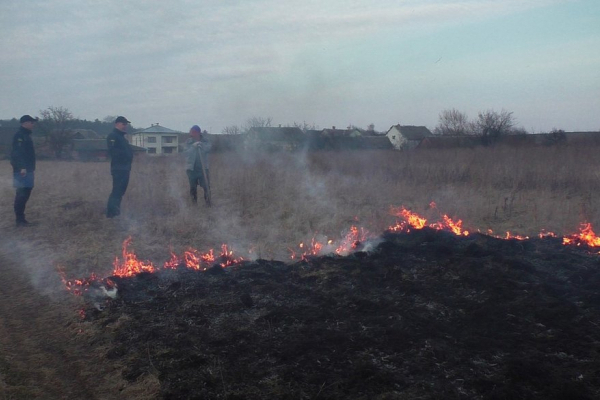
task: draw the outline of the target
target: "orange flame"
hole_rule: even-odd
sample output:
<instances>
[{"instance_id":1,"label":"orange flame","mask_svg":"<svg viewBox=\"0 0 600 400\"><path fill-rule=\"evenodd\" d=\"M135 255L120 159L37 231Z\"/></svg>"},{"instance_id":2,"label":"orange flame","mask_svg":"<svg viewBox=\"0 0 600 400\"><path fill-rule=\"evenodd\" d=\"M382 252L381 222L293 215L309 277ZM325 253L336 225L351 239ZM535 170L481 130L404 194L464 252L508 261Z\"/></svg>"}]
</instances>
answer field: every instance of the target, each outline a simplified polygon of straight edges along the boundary
<instances>
[{"instance_id":1,"label":"orange flame","mask_svg":"<svg viewBox=\"0 0 600 400\"><path fill-rule=\"evenodd\" d=\"M421 229L425 227L427 223L427 219L416 214L410 211L403 207L401 209L393 208L392 206L391 212L394 216L401 217L406 221L402 222L397 222L395 226L392 226L388 228L391 231L404 231L408 229L407 225L415 229Z\"/></svg>"},{"instance_id":2,"label":"orange flame","mask_svg":"<svg viewBox=\"0 0 600 400\"><path fill-rule=\"evenodd\" d=\"M427 219L402 207L400 209L392 208L391 211L392 215L403 218L405 221L396 221L395 225L389 227L388 230L393 232L404 231L408 232L411 228L419 230L427 226L433 229L440 230L448 230L459 236L469 236L469 231L462 229L462 219L455 222L445 214L442 217L442 221L440 221L427 225ZM436 208L436 204L432 202L429 206L431 208Z\"/></svg>"},{"instance_id":3,"label":"orange flame","mask_svg":"<svg viewBox=\"0 0 600 400\"><path fill-rule=\"evenodd\" d=\"M140 261L134 252L128 251L128 246L131 244L132 238L128 237L123 243L122 248L122 257L121 261L117 256L113 264L113 275L120 277L130 277L145 272L153 273L156 269L151 262Z\"/></svg>"},{"instance_id":4,"label":"orange flame","mask_svg":"<svg viewBox=\"0 0 600 400\"><path fill-rule=\"evenodd\" d=\"M504 239L509 240L511 239L516 240L527 240L530 238L527 236L517 235L511 234L508 230ZM542 237L541 235L540 237Z\"/></svg>"},{"instance_id":5,"label":"orange flame","mask_svg":"<svg viewBox=\"0 0 600 400\"><path fill-rule=\"evenodd\" d=\"M234 253L233 250L229 250L227 245L226 244L222 244L221 248L220 261L221 259L220 265L224 268L241 262L244 261L244 257L234 257Z\"/></svg>"},{"instance_id":6,"label":"orange flame","mask_svg":"<svg viewBox=\"0 0 600 400\"><path fill-rule=\"evenodd\" d=\"M310 240L310 244L300 243L297 251L290 249L292 259L298 258L305 260L310 256L317 256L325 253L330 254L346 255L352 251L357 249L362 242L374 238L366 229L352 226L343 238L338 241L328 240L320 241L314 238ZM240 263L245 258L234 256L234 252L228 248L227 244L222 244L220 253L217 257L213 249L203 253L193 248L189 248L180 257L171 251L171 258L163 264L163 269L175 269L181 267L203 271L214 265L218 265L223 268ZM432 229L449 231L458 236L469 236L469 231L464 229L462 220L454 221L445 214L441 215L441 220L437 222L428 224L427 219L403 207L397 208L391 207L391 214L401 219L387 229L393 232L409 232L413 229L421 229L428 227ZM113 266L113 275L120 277L131 277L144 272L153 273L159 270L150 261L140 261L133 251L127 250L133 239L129 237L122 243L122 258L116 257ZM100 281L108 287L114 287L115 283L107 279L100 279L94 272L89 278L68 280L62 268L57 268L62 281L67 290L75 295L81 295L91 288L92 284L96 285ZM600 238L594 232L590 223L583 223L578 234L563 236L563 245L586 245L592 247L600 247ZM487 235L503 239L528 240L528 236L515 235L509 232L504 236L495 236L492 230L487 230ZM541 231L539 238L557 238L556 233ZM435 209L437 204L431 202L428 208Z\"/></svg>"},{"instance_id":7,"label":"orange flame","mask_svg":"<svg viewBox=\"0 0 600 400\"><path fill-rule=\"evenodd\" d=\"M163 268L166 269L174 269L178 268L181 264L182 263L180 258L171 250L170 252L171 256L169 260L164 263Z\"/></svg>"},{"instance_id":8,"label":"orange flame","mask_svg":"<svg viewBox=\"0 0 600 400\"><path fill-rule=\"evenodd\" d=\"M183 266L189 269L203 271L207 270L210 266L214 265L217 259L212 248L207 253L202 253L196 249L190 248L184 252L183 256L179 257L171 251L171 257L163 266L164 269L172 269ZM222 244L218 264L224 268L243 261L244 257L234 257L234 250L230 250L226 244Z\"/></svg>"},{"instance_id":9,"label":"orange flame","mask_svg":"<svg viewBox=\"0 0 600 400\"><path fill-rule=\"evenodd\" d=\"M552 232L547 232L544 230L543 230L539 233L538 237L542 239L545 238L556 238L559 236Z\"/></svg>"},{"instance_id":10,"label":"orange flame","mask_svg":"<svg viewBox=\"0 0 600 400\"><path fill-rule=\"evenodd\" d=\"M346 255L353 250L354 250L363 242L369 238L369 233L363 228L359 228L355 226L351 226L349 231L341 242L337 247L335 251L337 255Z\"/></svg>"},{"instance_id":11,"label":"orange flame","mask_svg":"<svg viewBox=\"0 0 600 400\"><path fill-rule=\"evenodd\" d=\"M600 238L596 235L591 226L591 223L585 223L581 225L580 234L574 234L563 237L563 244L574 244L579 245L583 244L587 245L591 247L600 247Z\"/></svg>"},{"instance_id":12,"label":"orange flame","mask_svg":"<svg viewBox=\"0 0 600 400\"><path fill-rule=\"evenodd\" d=\"M301 251L300 256L301 260L306 260L308 256L316 256L320 254L324 247L324 245L313 237L311 241L310 245L306 246L302 241L298 246ZM297 257L296 253L291 249L292 253L291 258L294 259ZM328 243L332 243L329 240Z\"/></svg>"},{"instance_id":13,"label":"orange flame","mask_svg":"<svg viewBox=\"0 0 600 400\"><path fill-rule=\"evenodd\" d=\"M449 230L458 236L468 236L470 231L463 230L462 225L462 220L459 220L455 223L451 218L444 214L443 217L443 221L438 222L430 225L430 227L435 229L442 230Z\"/></svg>"}]
</instances>

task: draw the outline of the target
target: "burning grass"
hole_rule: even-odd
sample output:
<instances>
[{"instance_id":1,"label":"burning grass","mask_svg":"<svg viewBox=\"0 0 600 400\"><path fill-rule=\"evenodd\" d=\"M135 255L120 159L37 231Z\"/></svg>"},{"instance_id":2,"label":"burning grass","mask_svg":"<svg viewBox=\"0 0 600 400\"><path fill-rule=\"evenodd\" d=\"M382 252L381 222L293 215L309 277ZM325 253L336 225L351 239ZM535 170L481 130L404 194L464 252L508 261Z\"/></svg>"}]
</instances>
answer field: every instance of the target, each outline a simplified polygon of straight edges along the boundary
<instances>
[{"instance_id":1,"label":"burning grass","mask_svg":"<svg viewBox=\"0 0 600 400\"><path fill-rule=\"evenodd\" d=\"M129 278L144 274L153 274L160 271L173 270L180 268L197 271L206 271L210 268L225 268L242 264L246 259L237 255L225 244L221 244L221 254L216 257L213 248L203 253L191 247L179 257L171 251L171 258L160 268L147 261L140 260L136 254L129 249L133 238L129 237L123 241L121 258L115 257L112 274L116 278ZM346 256L358 251L370 251L381 241L380 237L369 232L363 228L352 226L340 240L313 237L308 245L301 241L296 250L290 249L290 259L306 261L314 257L325 255ZM387 228L386 232L408 233L412 231L419 231L427 228L439 231L444 231L457 236L470 236L469 231L463 229L461 219L455 222L445 214L440 214L440 221L429 223L427 219L403 207L398 208L392 207L389 213L397 217L396 222ZM58 267L58 272L67 290L76 295L88 295L93 301L107 297L115 299L117 288L112 277L104 279L99 277L94 273L88 278L71 280L67 278L63 268ZM600 238L596 236L589 223L582 224L580 233L568 235L561 238L563 246L575 245L593 249L600 246ZM504 237L494 235L492 230L488 230L485 236L494 237L504 240L528 240L529 237L507 233ZM537 235L541 238L557 238L556 234L544 231ZM437 208L433 202L429 206L432 210Z\"/></svg>"},{"instance_id":2,"label":"burning grass","mask_svg":"<svg viewBox=\"0 0 600 400\"><path fill-rule=\"evenodd\" d=\"M484 292L496 284L479 273L471 277L461 276L460 258L469 254L466 266L495 264L500 270L516 267L537 268L552 258L532 259L526 263L493 264L503 252L481 248L480 243L511 243L510 248L530 248L531 241L543 240L563 248L550 253L565 261L565 252L582 251L563 263L569 269L584 256L586 268L592 268L597 237L592 229L600 224L595 193L598 189L595 149L545 148L537 149L470 149L406 153L390 152L364 152L258 155L225 153L212 155L213 207L193 206L188 199L186 178L180 160L175 157L136 159L120 220L106 220L103 214L110 183L107 163L40 162L34 191L28 207L28 218L39 223L31 229L14 230L11 206L1 208L3 236L0 242L14 263L36 277L34 283L47 291L64 290L63 280L72 291L110 293L117 286L124 294L106 304L93 304L84 316L99 335L103 326L113 326L116 336L110 338L110 356L123 365L131 394L136 382L151 381L161 385L161 393L175 393L175 381L192 377L164 371L179 362L202 366L205 380L212 383L211 393L229 399L245 390L264 390L268 393L289 393L292 377L310 379L310 385L292 387L295 394L334 398L333 392L348 383L345 377L332 375L322 381L305 371L295 375L291 366L264 376L255 371L249 374L261 383L253 388L232 381L249 371L231 369L233 360L219 351L238 353L276 335L285 344L282 334L297 326L300 332L321 326L311 334L318 349L318 336L329 329L318 320L324 315L302 314L303 307L324 309L335 304L346 304L352 310L353 287L366 290L369 268L384 277L379 280L397 279L409 286L396 288L402 292L424 275L431 280L401 314L412 322L428 321L415 335L425 338L426 326L438 326L410 309L414 306L448 315L459 312L463 300L447 303L427 291L443 290L433 278L481 280L481 286L472 285L475 294ZM175 310L176 299L183 300L181 312L153 327L183 346L185 326L211 326L208 353L199 361L169 359L172 350L160 346L128 352L125 344L146 321L133 313L134 309L146 316L153 314L142 307L159 302L159 310ZM371 324L360 324L355 319L348 347L364 331L368 340L347 360L361 364L356 376L380 382L397 375L398 362L444 350L445 358L452 357L450 342L439 344L439 338L410 342L421 350L418 354L388 355L379 337L370 335ZM280 309L262 306L273 303L280 308L291 284L281 286L279 270L308 283L315 280L342 296L337 298L319 289L316 296ZM369 258L362 245L386 231L406 236L411 244L395 241L393 248L414 264L400 265L392 258ZM436 257L422 270L420 249L430 248L421 232L441 232L465 243L451 241L435 245ZM517 386L518 358L511 358L513 367L503 364L509 375L495 375L491 383L512 382ZM384 304L387 311L404 298L362 296L357 300ZM444 384L440 374L435 376L447 393L479 393L476 388ZM342 371L343 358L331 363L314 352L309 365L327 365ZM491 365L505 350L493 356L472 355L472 365ZM250 361L250 365L265 368L280 356L267 350L265 359ZM12 204L13 191L7 183L0 193L4 204ZM456 261L457 268L447 273L434 268L436 264ZM407 383L414 391L428 383L426 375ZM358 251L348 262L357 264L347 270L339 256ZM253 278L230 278L236 274L245 274L239 266L248 266ZM441 363L432 359L425 364L404 367L425 369ZM577 312L597 321L589 305ZM295 262L301 273L294 273L280 261ZM248 343L248 348L231 347L228 339ZM591 393L587 381L573 390ZM303 295L315 289L312 283L297 292ZM155 338L150 332L142 331L149 345ZM511 279L491 270L484 269L498 279ZM385 386L391 397L398 387ZM171 326L178 327L174 335L166 333ZM541 308L552 307L552 303L539 302ZM594 278L579 270L581 279ZM357 266L369 259L368 269ZM510 285L512 295L523 294ZM275 311L274 318L258 318ZM298 323L286 315L300 315ZM583 169L581 159L591 160ZM307 349L298 345L298 355ZM467 379L456 374L456 382ZM374 390L370 382L363 390ZM62 275L54 273L58 265Z\"/></svg>"},{"instance_id":3,"label":"burning grass","mask_svg":"<svg viewBox=\"0 0 600 400\"><path fill-rule=\"evenodd\" d=\"M180 159L166 157L139 159L135 161L130 185L123 202L124 214L120 221L107 221L102 213L111 185L106 163L40 162L36 186L28 207L28 217L41 223L36 229L24 234L39 237L57 250L57 261L80 274L107 271L125 238L131 235L135 239L136 247L152 261L161 263L165 245L180 255L186 248L217 249L224 243L244 252L252 248L255 257L282 259L302 241L307 245L316 234L337 240L354 224L378 235L390 225L390 206L402 206L432 221L439 221L440 211L454 221L462 220L465 230L503 232L532 237L545 230L562 235L576 232L581 223L588 222L597 227L600 222L596 201L592 194L599 189L594 164L581 168L580 159L593 159L594 149L543 148L535 150L492 149L433 151L408 153L384 152L315 153L305 156L278 154L252 156L227 153L212 155L213 208L192 207L188 199L186 178ZM5 228L12 228L11 206L2 209L2 222ZM9 186L1 192L5 204L11 205L13 193ZM434 209L429 206L432 200L438 206Z\"/></svg>"}]
</instances>

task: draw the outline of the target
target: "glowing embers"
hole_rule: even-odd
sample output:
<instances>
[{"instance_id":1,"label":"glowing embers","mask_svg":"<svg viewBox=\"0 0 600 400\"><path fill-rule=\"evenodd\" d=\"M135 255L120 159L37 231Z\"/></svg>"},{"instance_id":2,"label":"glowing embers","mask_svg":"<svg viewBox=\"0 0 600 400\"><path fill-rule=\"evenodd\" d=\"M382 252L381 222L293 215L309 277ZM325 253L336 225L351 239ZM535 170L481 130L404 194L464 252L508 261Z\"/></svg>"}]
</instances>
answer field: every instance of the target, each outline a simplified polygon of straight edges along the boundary
<instances>
[{"instance_id":1,"label":"glowing embers","mask_svg":"<svg viewBox=\"0 0 600 400\"><path fill-rule=\"evenodd\" d=\"M298 249L289 249L291 253L290 258L305 260L311 256L317 256L327 254L336 254L342 256L347 255L359 249L362 244L367 241L376 237L370 234L366 229L353 226L351 226L342 239L336 241L324 238L322 239L312 238L309 245L302 242L298 245Z\"/></svg>"},{"instance_id":2,"label":"glowing embers","mask_svg":"<svg viewBox=\"0 0 600 400\"><path fill-rule=\"evenodd\" d=\"M74 279L70 280L66 278L66 275L64 271L61 267L58 267L57 270L62 282L67 290L71 293L77 296L81 296L94 284L101 279L93 272L90 277L81 279Z\"/></svg>"},{"instance_id":3,"label":"glowing embers","mask_svg":"<svg viewBox=\"0 0 600 400\"><path fill-rule=\"evenodd\" d=\"M214 250L211 248L208 252L202 253L195 249L191 248L184 252L182 256L178 256L171 251L171 259L164 264L164 269L174 269L180 267L185 267L193 270L204 271L213 266L218 265L224 268L244 261L244 257L235 257L233 250L230 250L226 244L222 244L220 254L216 257Z\"/></svg>"},{"instance_id":4,"label":"glowing embers","mask_svg":"<svg viewBox=\"0 0 600 400\"><path fill-rule=\"evenodd\" d=\"M233 250L230 250L226 244L222 244L220 254L216 256L213 248L203 253L196 249L190 248L183 253L180 257L171 251L171 258L163 264L162 269L175 269L180 267L184 267L193 270L204 271L213 266L218 265L224 268L243 261L244 257L235 257ZM114 263L113 275L121 277L133 276L143 272L154 273L159 269L154 267L151 262L146 262L140 261L134 253L126 250L131 243L131 236L123 242L122 259L117 258Z\"/></svg>"}]
</instances>

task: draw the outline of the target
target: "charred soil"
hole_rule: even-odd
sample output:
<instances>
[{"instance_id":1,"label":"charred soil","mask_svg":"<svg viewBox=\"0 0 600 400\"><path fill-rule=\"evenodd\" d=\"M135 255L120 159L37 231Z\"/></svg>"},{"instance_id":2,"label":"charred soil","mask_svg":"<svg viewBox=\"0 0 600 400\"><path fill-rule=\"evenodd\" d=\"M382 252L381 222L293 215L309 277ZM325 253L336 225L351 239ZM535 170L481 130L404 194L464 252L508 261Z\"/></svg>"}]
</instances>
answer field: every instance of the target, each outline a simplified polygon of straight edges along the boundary
<instances>
[{"instance_id":1,"label":"charred soil","mask_svg":"<svg viewBox=\"0 0 600 400\"><path fill-rule=\"evenodd\" d=\"M102 310L88 304L85 321L111 333L105 356L125 366L122 377L132 384L151 376L160 382L160 398L170 399L592 399L600 396L600 256L589 249L563 245L559 239L503 240L477 234L462 238L443 231L424 229L408 233L386 234L374 251L359 251L347 257L328 256L312 258L292 264L262 260L246 262L225 269L216 266L202 273L183 268L127 278L110 278L118 285L119 297L107 301Z\"/></svg>"}]
</instances>

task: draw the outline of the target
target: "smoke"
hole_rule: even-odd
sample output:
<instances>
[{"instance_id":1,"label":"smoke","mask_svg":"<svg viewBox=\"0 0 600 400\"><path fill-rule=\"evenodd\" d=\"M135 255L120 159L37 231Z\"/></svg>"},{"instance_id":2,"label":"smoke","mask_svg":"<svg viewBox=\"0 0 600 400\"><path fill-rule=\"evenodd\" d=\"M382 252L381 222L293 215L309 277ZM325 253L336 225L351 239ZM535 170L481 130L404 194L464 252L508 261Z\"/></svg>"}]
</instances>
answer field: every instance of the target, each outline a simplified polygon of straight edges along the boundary
<instances>
[{"instance_id":1,"label":"smoke","mask_svg":"<svg viewBox=\"0 0 600 400\"><path fill-rule=\"evenodd\" d=\"M0 269L2 269L3 280L4 284L15 285L23 284L24 288L28 283L34 288L37 293L44 295L54 295L64 288L55 267L56 254L47 243L20 235L19 232L15 231L14 237L10 238L5 235L0 241ZM6 232L11 232L7 229L2 229Z\"/></svg>"},{"instance_id":2,"label":"smoke","mask_svg":"<svg viewBox=\"0 0 600 400\"><path fill-rule=\"evenodd\" d=\"M16 189L12 188L13 181L11 173L0 175L0 198L5 206L0 211L0 229L2 233L0 240L0 269L2 273L4 284L15 285L21 284L25 285L30 284L37 292L45 295L56 293L58 288L62 285L54 267L56 258L56 253L49 244L32 236L27 230L19 230L14 227L15 218L12 207Z\"/></svg>"},{"instance_id":3,"label":"smoke","mask_svg":"<svg viewBox=\"0 0 600 400\"><path fill-rule=\"evenodd\" d=\"M130 235L133 239L132 249L141 260L150 260L158 268L169 259L171 249L178 256L191 247L202 253L212 249L218 257L223 243L237 257L249 260L259 258L289 260L291 249L301 241L307 242L320 235L325 243L343 239L351 225L357 222L347 218L340 222L340 190L345 196L353 186L360 185L360 177L339 173L329 165L314 166L313 154L304 151L296 153L254 154L249 152L211 155L211 180L213 184L213 208L207 208L202 199L202 189L198 188L199 202L196 206L190 202L189 187L183 161L178 156L135 159L128 189L123 199L121 216L114 219L105 219L106 198L110 192L110 172L106 164L41 162L39 182L26 211L41 225L23 230L15 229L11 206L0 211L6 234L1 238L2 262L26 277L37 291L47 294L63 292L64 286L56 269L62 262L68 279L84 277L96 272L101 277L110 273L114 257L119 256L121 243ZM0 194L6 204L11 204L14 194L9 177L2 177ZM323 250L323 254L336 251L332 246ZM337 219L338 225L329 227Z\"/></svg>"},{"instance_id":4,"label":"smoke","mask_svg":"<svg viewBox=\"0 0 600 400\"><path fill-rule=\"evenodd\" d=\"M282 152L270 155L246 153L242 156L249 169L261 168L267 171L278 171L272 175L271 180L283 179L283 183L279 181L271 185L265 184L271 190L278 190L277 185L287 187L281 188L282 192L292 194L288 201L275 201L269 205L275 214L280 214L279 218L275 217L263 222L268 225L265 230L271 234L266 240L280 243L280 248L275 252L283 259L290 259L290 254L301 250L294 247L281 247L282 239L301 235L304 244L314 241L325 245L321 248L320 254L335 254L341 242L348 234L352 225L361 226L355 215L346 219L346 224L340 224L341 216L346 214L356 201L352 197L355 188L362 184L363 176L354 176L342 173L333 165L315 166L314 153L310 153L307 148L301 151L289 153ZM351 162L356 164L359 171L368 158L360 158L360 152L356 152ZM278 208L279 203L287 205L287 209ZM340 202L340 195L347 200ZM259 166L262 162L267 165ZM295 234L290 234L291 229Z\"/></svg>"}]
</instances>

